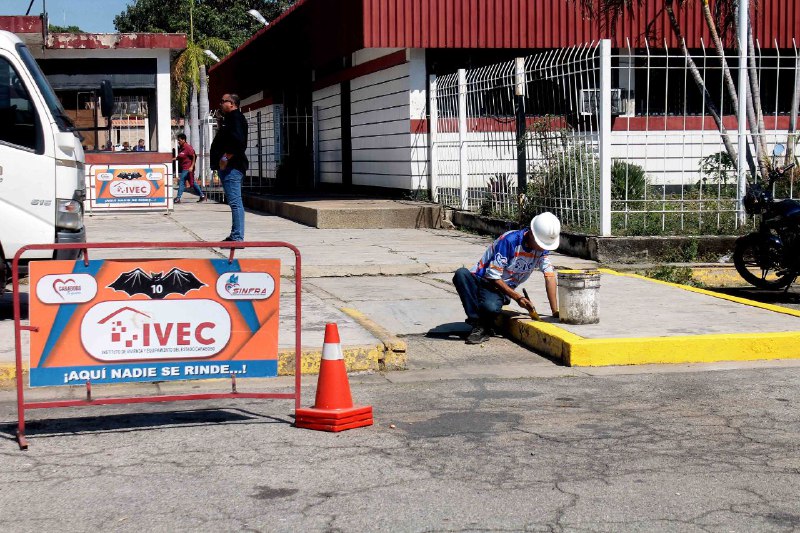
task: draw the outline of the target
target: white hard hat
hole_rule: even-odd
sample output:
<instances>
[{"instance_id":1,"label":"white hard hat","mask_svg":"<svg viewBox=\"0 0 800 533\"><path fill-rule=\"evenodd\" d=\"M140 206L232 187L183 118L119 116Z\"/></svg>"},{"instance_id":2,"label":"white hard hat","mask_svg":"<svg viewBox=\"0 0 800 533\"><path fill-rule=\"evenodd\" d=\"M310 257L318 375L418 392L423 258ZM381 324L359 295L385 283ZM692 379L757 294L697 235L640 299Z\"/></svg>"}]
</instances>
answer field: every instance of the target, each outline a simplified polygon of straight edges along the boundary
<instances>
[{"instance_id":1,"label":"white hard hat","mask_svg":"<svg viewBox=\"0 0 800 533\"><path fill-rule=\"evenodd\" d=\"M548 250L554 250L559 247L561 224L557 217L553 214L549 212L544 212L534 217L531 221L530 225L536 244L543 249Z\"/></svg>"}]
</instances>

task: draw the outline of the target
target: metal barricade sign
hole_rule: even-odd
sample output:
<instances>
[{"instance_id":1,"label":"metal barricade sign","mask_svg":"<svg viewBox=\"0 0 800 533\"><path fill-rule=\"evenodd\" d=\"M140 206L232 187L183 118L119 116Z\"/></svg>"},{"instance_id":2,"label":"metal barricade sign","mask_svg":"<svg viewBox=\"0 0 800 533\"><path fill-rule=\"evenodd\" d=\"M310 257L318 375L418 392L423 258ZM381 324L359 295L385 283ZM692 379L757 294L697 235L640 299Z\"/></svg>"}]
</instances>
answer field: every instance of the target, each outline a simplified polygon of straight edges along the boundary
<instances>
[{"instance_id":1,"label":"metal barricade sign","mask_svg":"<svg viewBox=\"0 0 800 533\"><path fill-rule=\"evenodd\" d=\"M178 260L106 261L37 261L30 264L31 294L29 305L31 323L39 325L39 330L31 334L30 387L42 386L149 381L161 381L228 377L232 374L242 377L273 377L277 375L279 287L280 265L278 260L239 260L231 263L223 259L182 259Z\"/></svg>"},{"instance_id":2,"label":"metal barricade sign","mask_svg":"<svg viewBox=\"0 0 800 533\"><path fill-rule=\"evenodd\" d=\"M100 165L96 164L88 166L87 179L87 185L89 210L106 209L168 209L171 198L171 182L172 176L169 166L165 164L157 164L135 165L108 164Z\"/></svg>"},{"instance_id":3,"label":"metal barricade sign","mask_svg":"<svg viewBox=\"0 0 800 533\"><path fill-rule=\"evenodd\" d=\"M284 242L140 242L30 245L22 247L13 258L12 267L18 419L17 439L22 450L28 446L25 434L25 413L27 409L229 398L257 398L294 399L295 408L300 408L301 370L301 258L298 248ZM287 248L295 254L294 313L295 369L294 392L237 392L237 378L277 377L280 288L280 261L276 259L234 259L238 248ZM124 397L93 397L93 384L171 381L230 377L232 391ZM89 260L92 249L152 249L156 248L202 249L219 248L228 250L228 259L121 259ZM25 401L21 331L30 332L29 386L86 385L86 397L45 401ZM28 250L68 250L81 249L85 258L75 261L30 261L29 325L21 324L20 259Z\"/></svg>"}]
</instances>

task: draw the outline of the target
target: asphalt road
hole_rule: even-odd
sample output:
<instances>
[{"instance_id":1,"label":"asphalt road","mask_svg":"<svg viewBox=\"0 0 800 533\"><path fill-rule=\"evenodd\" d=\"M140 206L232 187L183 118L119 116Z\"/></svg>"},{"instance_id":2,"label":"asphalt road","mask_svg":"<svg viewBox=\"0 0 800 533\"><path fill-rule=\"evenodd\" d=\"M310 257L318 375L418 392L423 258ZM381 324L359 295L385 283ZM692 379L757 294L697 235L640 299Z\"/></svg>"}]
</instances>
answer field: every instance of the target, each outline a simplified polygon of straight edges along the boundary
<instances>
[{"instance_id":1,"label":"asphalt road","mask_svg":"<svg viewBox=\"0 0 800 533\"><path fill-rule=\"evenodd\" d=\"M203 402L34 411L29 414L30 450L19 452L12 438L16 413L11 393L0 393L0 531L224 531L791 531L800 529L800 413L800 366L792 364L719 371L725 365L600 369L572 374L543 360L530 363L550 370L554 377L504 379L483 377L447 379L447 352L458 362L471 358L491 373L493 348L502 355L509 341L493 338L487 346L467 348L455 340L408 338L417 351L427 347L428 360L409 372L351 377L354 400L375 406L375 426L335 434L292 428L292 404L284 400ZM191 391L225 386L218 383L168 384L175 389ZM281 378L266 384L280 388L291 383ZM314 387L308 386L303 404L310 403Z\"/></svg>"}]
</instances>

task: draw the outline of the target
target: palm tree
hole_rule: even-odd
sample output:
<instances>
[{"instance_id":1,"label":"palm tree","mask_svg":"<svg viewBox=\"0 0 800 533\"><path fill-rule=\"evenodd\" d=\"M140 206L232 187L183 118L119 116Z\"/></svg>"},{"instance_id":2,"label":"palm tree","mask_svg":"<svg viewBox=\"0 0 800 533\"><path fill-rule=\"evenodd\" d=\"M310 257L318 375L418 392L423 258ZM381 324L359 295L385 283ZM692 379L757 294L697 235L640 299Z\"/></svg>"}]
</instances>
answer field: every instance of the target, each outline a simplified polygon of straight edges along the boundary
<instances>
[{"instance_id":1,"label":"palm tree","mask_svg":"<svg viewBox=\"0 0 800 533\"><path fill-rule=\"evenodd\" d=\"M201 133L205 130L200 124L205 122L209 114L207 66L214 62L203 51L210 50L219 57L224 56L231 52L231 45L225 40L214 37L208 37L195 42L193 32L193 0L190 4L190 34L186 49L182 51L173 64L171 74L174 91L173 96L175 107L182 116L186 117L187 105L189 109L187 134L188 142L202 154L207 154L207 139L203 138ZM207 176L207 157L199 167L201 176Z\"/></svg>"}]
</instances>

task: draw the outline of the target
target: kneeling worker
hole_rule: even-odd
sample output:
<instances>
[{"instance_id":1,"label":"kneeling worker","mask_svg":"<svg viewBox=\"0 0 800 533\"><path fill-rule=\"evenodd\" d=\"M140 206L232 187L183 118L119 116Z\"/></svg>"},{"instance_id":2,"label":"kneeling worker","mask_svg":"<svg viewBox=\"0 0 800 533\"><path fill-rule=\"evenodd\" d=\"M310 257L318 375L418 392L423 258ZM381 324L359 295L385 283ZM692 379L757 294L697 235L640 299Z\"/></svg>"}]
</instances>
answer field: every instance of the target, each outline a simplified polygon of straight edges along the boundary
<instances>
[{"instance_id":1,"label":"kneeling worker","mask_svg":"<svg viewBox=\"0 0 800 533\"><path fill-rule=\"evenodd\" d=\"M453 281L467 316L466 322L473 328L465 341L469 344L480 344L489 339L494 321L504 305L512 299L530 312L535 308L530 300L514 290L529 278L534 269L541 271L544 275L546 293L553 316L558 317L557 294L555 272L549 258L549 252L558 248L560 236L560 223L557 217L548 211L533 217L529 228L506 232L491 244L473 269L460 268L455 274Z\"/></svg>"}]
</instances>

